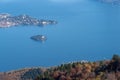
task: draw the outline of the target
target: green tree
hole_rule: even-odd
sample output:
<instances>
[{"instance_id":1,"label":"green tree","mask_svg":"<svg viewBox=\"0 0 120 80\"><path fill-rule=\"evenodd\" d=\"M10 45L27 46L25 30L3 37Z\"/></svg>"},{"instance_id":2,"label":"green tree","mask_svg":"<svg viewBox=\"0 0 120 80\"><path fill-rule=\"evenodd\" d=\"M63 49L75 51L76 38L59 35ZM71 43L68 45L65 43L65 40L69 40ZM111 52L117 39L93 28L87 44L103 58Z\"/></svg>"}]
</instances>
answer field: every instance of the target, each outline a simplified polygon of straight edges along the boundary
<instances>
[{"instance_id":1,"label":"green tree","mask_svg":"<svg viewBox=\"0 0 120 80\"><path fill-rule=\"evenodd\" d=\"M114 53L112 60L116 61L120 61L120 56L115 54Z\"/></svg>"}]
</instances>

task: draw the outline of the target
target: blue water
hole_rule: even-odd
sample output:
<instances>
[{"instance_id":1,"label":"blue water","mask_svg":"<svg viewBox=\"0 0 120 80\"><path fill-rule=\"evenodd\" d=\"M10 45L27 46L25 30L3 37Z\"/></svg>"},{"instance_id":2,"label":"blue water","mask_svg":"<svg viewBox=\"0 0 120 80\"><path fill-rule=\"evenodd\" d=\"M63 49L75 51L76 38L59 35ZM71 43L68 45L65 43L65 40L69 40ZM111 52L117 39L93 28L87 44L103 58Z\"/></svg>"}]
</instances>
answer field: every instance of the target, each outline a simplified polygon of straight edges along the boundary
<instances>
[{"instance_id":1,"label":"blue water","mask_svg":"<svg viewBox=\"0 0 120 80\"><path fill-rule=\"evenodd\" d=\"M55 25L49 25L44 27L28 26L23 26L7 28L1 28L0 31L0 71L5 71L22 68L29 67L41 66L46 67L58 65L62 63L74 61L85 60L93 61L98 60L109 59L111 58L113 54L120 54L120 6L118 5L114 5L106 3L102 3L94 0L76 0L72 2L72 0L66 1L62 1L58 0L54 1L50 0L36 0L16 1L12 0L10 1L5 0L7 1L1 1L0 4L0 13L8 13L14 15L27 14L33 17L40 19L48 19L57 20L59 24ZM47 41L43 43L39 42L36 42L30 39L31 36L37 35L40 34L47 36L48 40Z\"/></svg>"}]
</instances>

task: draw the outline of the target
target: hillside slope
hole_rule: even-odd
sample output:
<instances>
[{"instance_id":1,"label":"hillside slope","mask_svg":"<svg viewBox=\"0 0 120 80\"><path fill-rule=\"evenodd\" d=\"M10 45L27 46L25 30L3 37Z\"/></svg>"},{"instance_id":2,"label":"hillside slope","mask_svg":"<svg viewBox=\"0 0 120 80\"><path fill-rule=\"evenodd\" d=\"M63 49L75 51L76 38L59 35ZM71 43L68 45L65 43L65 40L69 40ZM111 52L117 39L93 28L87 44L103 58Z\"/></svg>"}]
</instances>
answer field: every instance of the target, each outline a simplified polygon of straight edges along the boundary
<instances>
[{"instance_id":1,"label":"hillside slope","mask_svg":"<svg viewBox=\"0 0 120 80\"><path fill-rule=\"evenodd\" d=\"M116 55L114 55L111 60L107 60L92 62L85 62L87 61L83 62L84 61L77 62L73 62L65 64L61 64L61 65L55 67L45 68L27 68L19 70L18 70L7 72L0 73L0 80L120 80L120 56Z\"/></svg>"}]
</instances>

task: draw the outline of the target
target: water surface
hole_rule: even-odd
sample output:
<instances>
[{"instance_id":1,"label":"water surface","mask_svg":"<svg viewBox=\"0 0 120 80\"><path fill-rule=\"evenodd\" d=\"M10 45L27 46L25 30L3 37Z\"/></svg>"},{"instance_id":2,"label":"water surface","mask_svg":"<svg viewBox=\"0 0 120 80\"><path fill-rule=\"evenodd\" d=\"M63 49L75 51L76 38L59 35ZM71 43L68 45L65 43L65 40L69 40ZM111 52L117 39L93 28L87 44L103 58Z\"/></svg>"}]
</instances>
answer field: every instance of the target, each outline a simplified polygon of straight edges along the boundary
<instances>
[{"instance_id":1,"label":"water surface","mask_svg":"<svg viewBox=\"0 0 120 80\"><path fill-rule=\"evenodd\" d=\"M61 1L56 2L47 0L46 1L38 0L24 1L20 0L22 1L15 1L1 2L0 5L0 13L8 13L14 15L27 14L33 17L40 19L48 19L57 20L59 24L55 25L51 25L43 27L29 26L23 26L7 28L1 28L0 31L0 71L5 71L22 68L26 67L41 66L45 66L45 67L57 65L63 63L72 61L85 60L96 61L94 60L110 59L113 54L120 54L120 8L118 5L114 5L105 3L98 2L94 0L82 0L74 2L59 2ZM40 34L47 36L48 40L44 43L36 42L30 39L30 37L34 35L37 35Z\"/></svg>"}]
</instances>

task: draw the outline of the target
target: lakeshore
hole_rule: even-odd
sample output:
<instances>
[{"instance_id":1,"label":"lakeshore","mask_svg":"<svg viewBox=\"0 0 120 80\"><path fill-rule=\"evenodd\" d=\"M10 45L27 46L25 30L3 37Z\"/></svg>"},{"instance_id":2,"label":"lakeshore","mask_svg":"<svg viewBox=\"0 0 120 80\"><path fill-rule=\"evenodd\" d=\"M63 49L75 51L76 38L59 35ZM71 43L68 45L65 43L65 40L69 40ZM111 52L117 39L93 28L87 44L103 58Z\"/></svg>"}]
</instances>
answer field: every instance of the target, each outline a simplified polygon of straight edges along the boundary
<instances>
[{"instance_id":1,"label":"lakeshore","mask_svg":"<svg viewBox=\"0 0 120 80\"><path fill-rule=\"evenodd\" d=\"M112 59L110 60L104 60L92 62L88 62L84 61L86 62L81 61L79 62L75 62L67 63L52 67L46 68L39 67L27 68L22 69L18 70L15 70L7 72L0 73L0 80L78 80L76 79L85 80L107 80L105 79L110 80L119 80L120 78L120 56L118 55L113 55Z\"/></svg>"}]
</instances>

